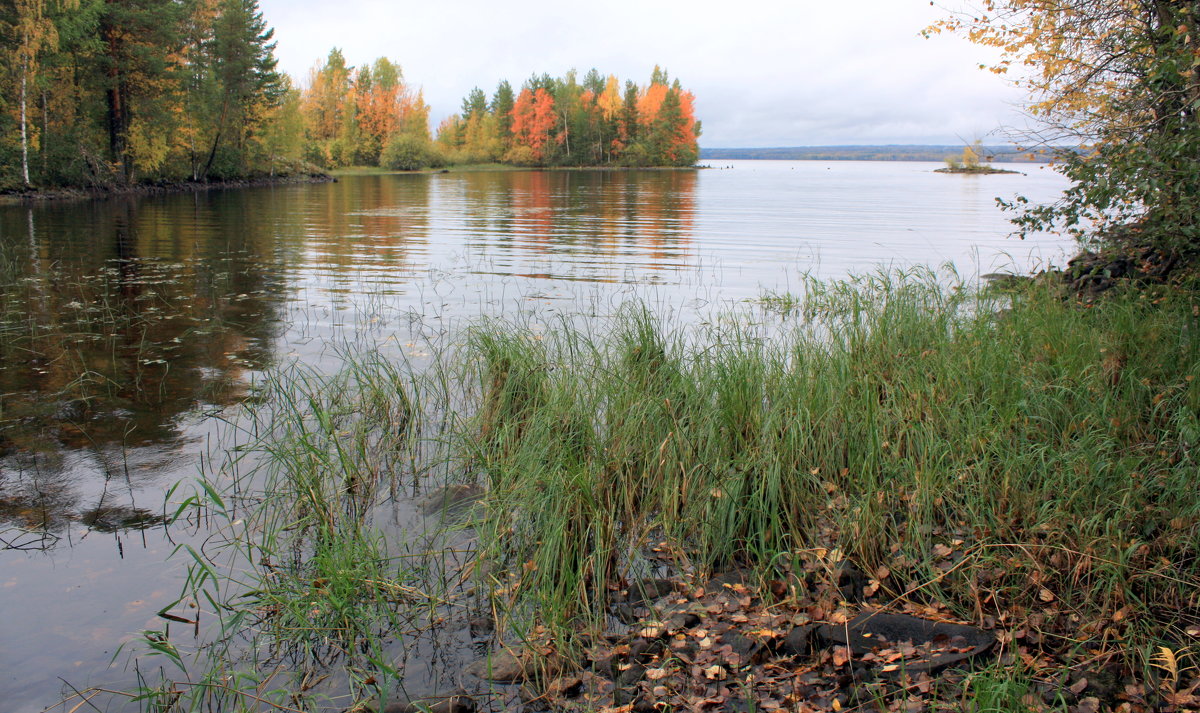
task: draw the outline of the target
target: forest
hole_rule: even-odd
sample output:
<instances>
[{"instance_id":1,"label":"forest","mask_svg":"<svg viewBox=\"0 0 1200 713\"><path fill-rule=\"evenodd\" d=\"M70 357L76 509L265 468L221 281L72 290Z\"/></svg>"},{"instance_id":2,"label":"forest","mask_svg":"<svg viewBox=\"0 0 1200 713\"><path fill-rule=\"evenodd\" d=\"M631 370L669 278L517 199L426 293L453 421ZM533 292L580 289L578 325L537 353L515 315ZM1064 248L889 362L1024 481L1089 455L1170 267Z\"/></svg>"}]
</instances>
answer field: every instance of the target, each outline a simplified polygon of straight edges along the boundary
<instances>
[{"instance_id":1,"label":"forest","mask_svg":"<svg viewBox=\"0 0 1200 713\"><path fill-rule=\"evenodd\" d=\"M355 68L336 47L301 83L277 69L274 35L255 0L16 0L0 5L0 189L23 190L38 187L106 187L187 181L204 182L313 173L352 166L414 169L464 163L504 163L522 166L687 166L695 162L700 125L694 116L694 96L657 66L644 87L590 70L580 82L574 69L561 78L536 74L516 90L505 80L489 99L477 88L464 99L461 113L445 118L435 136L430 131L430 110L420 90L406 83L400 64L384 57Z\"/></svg>"}]
</instances>

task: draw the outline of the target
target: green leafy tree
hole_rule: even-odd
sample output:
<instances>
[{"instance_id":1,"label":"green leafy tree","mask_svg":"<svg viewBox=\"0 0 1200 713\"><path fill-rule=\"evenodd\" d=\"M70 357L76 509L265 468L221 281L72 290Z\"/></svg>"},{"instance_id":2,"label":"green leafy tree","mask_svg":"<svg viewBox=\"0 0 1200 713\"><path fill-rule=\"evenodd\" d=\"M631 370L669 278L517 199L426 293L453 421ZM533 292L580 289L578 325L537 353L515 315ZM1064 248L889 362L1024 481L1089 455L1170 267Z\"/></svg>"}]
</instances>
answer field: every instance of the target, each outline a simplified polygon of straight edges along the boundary
<instances>
[{"instance_id":1,"label":"green leafy tree","mask_svg":"<svg viewBox=\"0 0 1200 713\"><path fill-rule=\"evenodd\" d=\"M213 53L213 73L218 90L219 110L207 159L199 178L208 178L222 148L225 154L220 173L224 176L244 175L248 170L249 156L256 131L269 111L282 97L284 86L276 69L276 60L274 56L273 29L268 28L255 0L222 0L214 28Z\"/></svg>"},{"instance_id":2,"label":"green leafy tree","mask_svg":"<svg viewBox=\"0 0 1200 713\"><path fill-rule=\"evenodd\" d=\"M989 0L979 11L953 15L929 30L963 32L971 41L1001 49L1003 57L990 69L1002 74L1014 66L1026 67L1017 83L1030 91L1029 111L1045 123L1035 140L1058 148L1059 170L1073 182L1063 200L1053 205L1033 207L1021 199L1010 206L1022 211L1016 221L1021 233L1061 227L1083 239L1113 225L1137 224L1138 232L1159 244L1174 247L1200 245L1200 32L1200 7L1195 2L1176 0L1112 1L1106 0Z\"/></svg>"},{"instance_id":3,"label":"green leafy tree","mask_svg":"<svg viewBox=\"0 0 1200 713\"><path fill-rule=\"evenodd\" d=\"M175 60L182 48L182 27L183 3L172 0L106 0L99 21L100 40L103 48L94 65L101 75L107 113L108 153L118 181L124 183L135 182L139 167L148 172L157 170L169 154L169 143L179 115L172 111L171 99L178 87L178 65Z\"/></svg>"},{"instance_id":4,"label":"green leafy tree","mask_svg":"<svg viewBox=\"0 0 1200 713\"><path fill-rule=\"evenodd\" d=\"M497 137L501 142L502 147L507 150L511 145L512 113L515 101L515 97L511 85L505 80L499 83L490 103L489 109L496 118L496 125Z\"/></svg>"},{"instance_id":5,"label":"green leafy tree","mask_svg":"<svg viewBox=\"0 0 1200 713\"><path fill-rule=\"evenodd\" d=\"M487 110L487 100L486 96L482 90L477 87L472 89L468 96L462 101L462 117L467 120L479 115L484 114Z\"/></svg>"}]
</instances>

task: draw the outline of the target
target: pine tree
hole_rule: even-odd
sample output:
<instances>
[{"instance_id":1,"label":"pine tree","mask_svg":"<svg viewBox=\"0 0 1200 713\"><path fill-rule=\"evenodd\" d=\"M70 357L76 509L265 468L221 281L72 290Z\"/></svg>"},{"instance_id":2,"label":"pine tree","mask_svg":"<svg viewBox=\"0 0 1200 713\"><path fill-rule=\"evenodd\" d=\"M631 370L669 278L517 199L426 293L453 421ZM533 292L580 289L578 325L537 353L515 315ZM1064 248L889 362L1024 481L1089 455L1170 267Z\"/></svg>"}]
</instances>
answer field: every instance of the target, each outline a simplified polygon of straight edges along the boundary
<instances>
[{"instance_id":1,"label":"pine tree","mask_svg":"<svg viewBox=\"0 0 1200 713\"><path fill-rule=\"evenodd\" d=\"M508 81L504 80L500 82L493 96L489 107L491 112L496 118L496 126L497 136L501 142L502 148L506 149L511 146L512 112L515 100L512 88Z\"/></svg>"},{"instance_id":2,"label":"pine tree","mask_svg":"<svg viewBox=\"0 0 1200 713\"><path fill-rule=\"evenodd\" d=\"M230 151L221 173L225 175L240 175L246 171L248 146L261 119L281 98L284 88L276 67L272 29L267 27L256 0L222 0L214 28L213 71L218 89L220 108L207 160L200 177L208 177L224 141Z\"/></svg>"}]
</instances>

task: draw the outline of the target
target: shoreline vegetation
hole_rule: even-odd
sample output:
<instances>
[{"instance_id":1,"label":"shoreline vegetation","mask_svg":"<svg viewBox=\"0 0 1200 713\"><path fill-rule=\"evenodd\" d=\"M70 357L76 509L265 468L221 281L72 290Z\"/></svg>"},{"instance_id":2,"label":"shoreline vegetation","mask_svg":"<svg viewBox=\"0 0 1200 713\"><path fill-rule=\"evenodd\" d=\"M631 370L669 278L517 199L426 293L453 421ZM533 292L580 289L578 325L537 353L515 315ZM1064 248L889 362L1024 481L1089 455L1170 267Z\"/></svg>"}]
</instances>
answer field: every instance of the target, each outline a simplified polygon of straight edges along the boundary
<instances>
[{"instance_id":1,"label":"shoreline vegetation","mask_svg":"<svg viewBox=\"0 0 1200 713\"><path fill-rule=\"evenodd\" d=\"M554 710L605 711L712 709L801 710L1167 711L1195 685L1200 532L1195 486L1200 428L1200 301L1195 273L1147 252L1143 270L1098 254L1077 261L1069 271L975 287L952 274L882 272L830 282L808 281L797 294L774 294L703 324L678 325L636 301L604 319L541 324L481 319L460 342L431 344L435 367L418 372L375 352L345 353L342 372L323 376L298 368L276 373L246 409L263 461L255 473L209 473L186 499L172 498L176 522L225 521L207 556L196 555L175 617L190 620L190 601L218 619L221 638L194 665L159 632L145 632L148 653L171 656L185 677L148 681L138 695L188 710L252 697L368 711L457 710L538 703ZM460 690L405 690L403 672L386 664L403 636L459 627L489 653L463 669ZM466 560L389 539L370 513L403 481L425 493L421 508L448 538L466 537ZM302 663L290 684L271 658L251 666L234 653L242 639ZM333 665L346 674L345 685L304 694L300 685ZM237 587L215 572L229 566L242 573Z\"/></svg>"},{"instance_id":2,"label":"shoreline vegetation","mask_svg":"<svg viewBox=\"0 0 1200 713\"><path fill-rule=\"evenodd\" d=\"M0 191L0 205L11 204L34 203L44 201L97 199L127 196L145 196L208 191L333 182L337 180L336 175L317 171L292 175L262 176L201 182L193 181L165 181L126 185L107 185L84 187L63 187L16 189Z\"/></svg>"},{"instance_id":3,"label":"shoreline vegetation","mask_svg":"<svg viewBox=\"0 0 1200 713\"><path fill-rule=\"evenodd\" d=\"M1082 253L1065 272L976 283L921 268L819 282L687 325L634 300L605 317L568 315L549 325L482 317L459 342L432 342L432 366L419 368L376 351L346 352L333 375L298 365L277 370L243 405L238 425L255 440L165 493L172 526L208 534L201 549L177 549L189 570L178 600L158 614L176 627L145 631L128 649L142 685L124 693L86 689L64 703L79 709L102 693L134 699L149 710L474 710L477 705L627 713L670 710L1183 712L1200 708L1200 286L1196 245L1197 19L1190 4L1158 3L1150 19L1133 5L1097 15L1094 2L1003 3L988 17L957 16L936 26L1003 49L1006 59L1040 63L1033 112L1094 141L1094 152L1060 152L1073 186L1055 206L1014 205L1021 231L1062 228L1107 249ZM4 186L228 180L277 163L422 168L496 161L529 166L692 164L699 124L690 114L691 94L657 68L645 87L598 74L531 77L517 93L504 81L490 100L477 88L432 138L425 101L388 59L355 68L335 49L302 92L274 70L272 35L254 2L62 5L25 17L0 133ZM405 689L405 644L469 640L447 665L463 662L459 691ZM433 532L397 539L388 522L405 490L421 491ZM950 172L980 172L988 156L978 141L947 161ZM1046 60L1046 45L1071 56Z\"/></svg>"},{"instance_id":4,"label":"shoreline vegetation","mask_svg":"<svg viewBox=\"0 0 1200 713\"><path fill-rule=\"evenodd\" d=\"M942 173L954 174L977 175L1010 174L1019 174L1022 172L1006 169L1002 169L989 165L983 165L981 166L949 166L937 169L933 172Z\"/></svg>"},{"instance_id":5,"label":"shoreline vegetation","mask_svg":"<svg viewBox=\"0 0 1200 713\"><path fill-rule=\"evenodd\" d=\"M1017 174L1021 172L1011 170L994 168L990 163L995 157L987 152L979 140L962 148L961 156L948 156L944 159L946 167L934 170L939 173L971 175Z\"/></svg>"},{"instance_id":6,"label":"shoreline vegetation","mask_svg":"<svg viewBox=\"0 0 1200 713\"><path fill-rule=\"evenodd\" d=\"M463 101L461 111L445 118L433 133L422 90L405 78L400 64L384 57L354 67L337 47L301 82L278 70L273 29L268 27L256 0L215 0L201 3L165 2L127 6L105 2L31 3L0 12L0 33L14 50L0 57L0 66L11 79L0 93L0 189L10 194L43 190L139 192L126 187L230 183L277 175L320 172L361 165L408 170L497 162L525 167L686 166L696 164L701 126L694 113L695 96L657 65L643 84L590 70L582 75L573 69L558 77L536 73L516 87L502 80L490 98L475 87Z\"/></svg>"}]
</instances>

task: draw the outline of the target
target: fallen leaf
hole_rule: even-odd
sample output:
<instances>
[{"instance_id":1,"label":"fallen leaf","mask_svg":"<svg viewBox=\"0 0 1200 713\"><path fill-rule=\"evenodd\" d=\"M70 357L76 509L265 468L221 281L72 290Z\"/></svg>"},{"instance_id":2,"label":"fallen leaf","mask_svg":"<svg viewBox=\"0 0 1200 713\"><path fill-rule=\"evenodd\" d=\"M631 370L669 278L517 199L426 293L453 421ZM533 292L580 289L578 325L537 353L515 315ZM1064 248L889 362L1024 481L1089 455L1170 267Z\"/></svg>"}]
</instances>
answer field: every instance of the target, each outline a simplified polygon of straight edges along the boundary
<instances>
[{"instance_id":1,"label":"fallen leaf","mask_svg":"<svg viewBox=\"0 0 1200 713\"><path fill-rule=\"evenodd\" d=\"M846 647L839 646L833 649L832 658L834 666L840 667L847 663L851 659L850 650Z\"/></svg>"},{"instance_id":2,"label":"fallen leaf","mask_svg":"<svg viewBox=\"0 0 1200 713\"><path fill-rule=\"evenodd\" d=\"M663 668L650 668L645 671L646 678L652 681L660 680L668 675L668 672Z\"/></svg>"},{"instance_id":3,"label":"fallen leaf","mask_svg":"<svg viewBox=\"0 0 1200 713\"><path fill-rule=\"evenodd\" d=\"M953 549L946 545L939 543L933 547L932 552L936 557L947 557L953 553Z\"/></svg>"}]
</instances>

